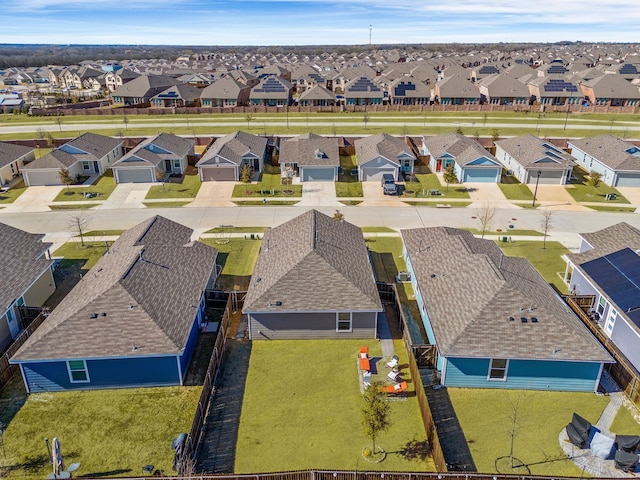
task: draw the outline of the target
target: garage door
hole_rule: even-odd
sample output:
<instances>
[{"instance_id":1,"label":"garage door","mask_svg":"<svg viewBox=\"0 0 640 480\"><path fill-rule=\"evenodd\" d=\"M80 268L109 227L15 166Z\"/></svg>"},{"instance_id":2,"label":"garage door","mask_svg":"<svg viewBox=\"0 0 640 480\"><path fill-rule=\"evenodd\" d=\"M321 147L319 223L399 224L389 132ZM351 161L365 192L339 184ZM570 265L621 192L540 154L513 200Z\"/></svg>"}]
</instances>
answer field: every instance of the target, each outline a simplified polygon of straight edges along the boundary
<instances>
[{"instance_id":1,"label":"garage door","mask_svg":"<svg viewBox=\"0 0 640 480\"><path fill-rule=\"evenodd\" d=\"M470 169L468 168L464 170L463 182L481 182L485 183L496 182L498 177L498 170L493 168L489 169Z\"/></svg>"},{"instance_id":2,"label":"garage door","mask_svg":"<svg viewBox=\"0 0 640 480\"><path fill-rule=\"evenodd\" d=\"M393 169L385 169L367 168L363 168L362 181L377 181L379 182L382 178L382 174L391 174L396 179L396 171Z\"/></svg>"},{"instance_id":3,"label":"garage door","mask_svg":"<svg viewBox=\"0 0 640 480\"><path fill-rule=\"evenodd\" d=\"M63 185L62 184L58 176L58 171L47 172L43 172L23 170L23 176L27 178L25 178L25 183L29 186Z\"/></svg>"},{"instance_id":4,"label":"garage door","mask_svg":"<svg viewBox=\"0 0 640 480\"><path fill-rule=\"evenodd\" d=\"M154 171L148 168L142 169L130 169L124 170L119 168L117 172L118 178L118 183L148 183L156 181L153 177Z\"/></svg>"},{"instance_id":5,"label":"garage door","mask_svg":"<svg viewBox=\"0 0 640 480\"><path fill-rule=\"evenodd\" d=\"M202 181L235 181L235 168L223 167L202 167Z\"/></svg>"},{"instance_id":6,"label":"garage door","mask_svg":"<svg viewBox=\"0 0 640 480\"><path fill-rule=\"evenodd\" d=\"M559 185L563 183L562 181L565 176L565 172L561 170L553 170L551 171L541 171L539 182L541 184L554 184ZM529 184L535 184L537 180L537 172L532 170L529 174Z\"/></svg>"},{"instance_id":7,"label":"garage door","mask_svg":"<svg viewBox=\"0 0 640 480\"><path fill-rule=\"evenodd\" d=\"M308 181L334 181L335 177L335 170L333 167L325 168L312 168L306 167L302 169L301 179L303 182Z\"/></svg>"},{"instance_id":8,"label":"garage door","mask_svg":"<svg viewBox=\"0 0 640 480\"><path fill-rule=\"evenodd\" d=\"M617 182L616 186L621 187L640 187L640 174L624 173L618 174Z\"/></svg>"}]
</instances>

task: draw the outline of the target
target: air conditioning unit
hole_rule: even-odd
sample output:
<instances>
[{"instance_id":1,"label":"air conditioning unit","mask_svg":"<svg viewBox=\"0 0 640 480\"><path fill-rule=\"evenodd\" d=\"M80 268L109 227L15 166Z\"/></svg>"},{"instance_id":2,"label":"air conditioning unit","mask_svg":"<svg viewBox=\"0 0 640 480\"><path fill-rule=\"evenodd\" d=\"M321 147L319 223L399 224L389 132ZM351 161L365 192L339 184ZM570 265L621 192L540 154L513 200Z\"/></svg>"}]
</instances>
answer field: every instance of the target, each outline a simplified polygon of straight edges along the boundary
<instances>
[{"instance_id":1,"label":"air conditioning unit","mask_svg":"<svg viewBox=\"0 0 640 480\"><path fill-rule=\"evenodd\" d=\"M408 272L404 271L399 271L397 277L396 276L397 282L403 282L410 281L411 277L411 276Z\"/></svg>"}]
</instances>

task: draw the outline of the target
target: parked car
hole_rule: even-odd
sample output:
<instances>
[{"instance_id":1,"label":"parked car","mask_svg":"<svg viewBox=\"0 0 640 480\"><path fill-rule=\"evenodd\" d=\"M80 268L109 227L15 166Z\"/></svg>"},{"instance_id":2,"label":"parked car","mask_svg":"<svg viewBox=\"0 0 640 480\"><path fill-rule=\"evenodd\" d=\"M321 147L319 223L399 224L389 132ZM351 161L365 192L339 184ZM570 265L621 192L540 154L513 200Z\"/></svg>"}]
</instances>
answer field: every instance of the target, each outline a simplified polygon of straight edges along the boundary
<instances>
[{"instance_id":1,"label":"parked car","mask_svg":"<svg viewBox=\"0 0 640 480\"><path fill-rule=\"evenodd\" d=\"M386 195L397 195L397 186L394 179L393 175L389 174L382 174L381 184L383 188L383 193Z\"/></svg>"}]
</instances>

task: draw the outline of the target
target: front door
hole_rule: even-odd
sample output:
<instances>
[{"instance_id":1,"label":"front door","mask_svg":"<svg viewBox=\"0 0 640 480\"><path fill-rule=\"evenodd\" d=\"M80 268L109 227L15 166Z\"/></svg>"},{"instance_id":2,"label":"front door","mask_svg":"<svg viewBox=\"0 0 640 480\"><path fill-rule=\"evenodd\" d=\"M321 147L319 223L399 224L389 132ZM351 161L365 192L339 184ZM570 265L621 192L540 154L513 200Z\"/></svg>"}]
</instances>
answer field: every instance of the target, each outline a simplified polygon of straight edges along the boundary
<instances>
[{"instance_id":1,"label":"front door","mask_svg":"<svg viewBox=\"0 0 640 480\"><path fill-rule=\"evenodd\" d=\"M165 171L171 173L172 171L172 163L170 159L165 159Z\"/></svg>"},{"instance_id":2,"label":"front door","mask_svg":"<svg viewBox=\"0 0 640 480\"><path fill-rule=\"evenodd\" d=\"M442 159L436 159L436 172L440 172L442 169Z\"/></svg>"}]
</instances>

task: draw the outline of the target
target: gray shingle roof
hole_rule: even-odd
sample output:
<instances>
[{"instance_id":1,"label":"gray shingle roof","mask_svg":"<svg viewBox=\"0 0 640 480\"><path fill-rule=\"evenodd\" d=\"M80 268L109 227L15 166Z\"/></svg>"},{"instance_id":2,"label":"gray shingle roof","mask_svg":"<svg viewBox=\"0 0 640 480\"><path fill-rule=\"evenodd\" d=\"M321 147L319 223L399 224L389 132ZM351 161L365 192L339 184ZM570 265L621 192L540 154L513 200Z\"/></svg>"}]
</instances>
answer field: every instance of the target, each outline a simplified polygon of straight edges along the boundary
<instances>
[{"instance_id":1,"label":"gray shingle roof","mask_svg":"<svg viewBox=\"0 0 640 480\"><path fill-rule=\"evenodd\" d=\"M445 227L434 227L401 231L421 294L427 309L440 354L444 356L467 357L610 362L611 358L607 353L526 259L504 256L495 242L476 238L469 232ZM527 323L521 323L520 317L527 317ZM538 323L531 323L531 317L538 318Z\"/></svg>"},{"instance_id":2,"label":"gray shingle roof","mask_svg":"<svg viewBox=\"0 0 640 480\"><path fill-rule=\"evenodd\" d=\"M403 155L407 155L411 157L415 160L415 156L412 152L411 149L402 138L392 136L385 133L381 133L371 136L355 140L356 154L356 162L360 165L370 161L380 156L384 157L393 163L400 165L399 156Z\"/></svg>"},{"instance_id":3,"label":"gray shingle roof","mask_svg":"<svg viewBox=\"0 0 640 480\"><path fill-rule=\"evenodd\" d=\"M219 139L202 155L201 159L197 162L196 166L211 164L215 165L215 157L219 156L238 165L240 165L244 156L253 156L261 159L265 154L267 143L266 138L240 131L236 131Z\"/></svg>"},{"instance_id":4,"label":"gray shingle roof","mask_svg":"<svg viewBox=\"0 0 640 480\"><path fill-rule=\"evenodd\" d=\"M122 144L123 140L87 132L76 138L71 140L60 147L24 166L23 169L61 168L68 168L79 161L94 161L102 158ZM76 153L72 154L64 151L66 145L85 153Z\"/></svg>"},{"instance_id":5,"label":"gray shingle roof","mask_svg":"<svg viewBox=\"0 0 640 480\"><path fill-rule=\"evenodd\" d=\"M602 257L626 248L630 248L636 251L640 250L640 230L624 222L619 223L595 232L585 233L581 233L580 236L594 248L584 252L568 254L567 258L576 265L579 265L596 258Z\"/></svg>"},{"instance_id":6,"label":"gray shingle roof","mask_svg":"<svg viewBox=\"0 0 640 480\"><path fill-rule=\"evenodd\" d=\"M24 293L32 285L53 262L43 255L53 244L41 242L44 235L31 233L0 223L0 312L4 313L11 303Z\"/></svg>"},{"instance_id":7,"label":"gray shingle roof","mask_svg":"<svg viewBox=\"0 0 640 480\"><path fill-rule=\"evenodd\" d=\"M627 149L634 147L634 145L611 135L601 135L595 137L583 139L569 140L568 144L571 148L576 147L590 156L596 159L604 165L618 171L636 171L640 170L640 156L632 155L626 152Z\"/></svg>"},{"instance_id":8,"label":"gray shingle roof","mask_svg":"<svg viewBox=\"0 0 640 480\"><path fill-rule=\"evenodd\" d=\"M359 228L347 222L335 220L315 210L311 210L277 227L268 229L264 235L261 248L244 305L244 312L272 312L365 311L381 311L381 306L362 232ZM274 302L282 302L277 307Z\"/></svg>"},{"instance_id":9,"label":"gray shingle roof","mask_svg":"<svg viewBox=\"0 0 640 480\"><path fill-rule=\"evenodd\" d=\"M0 168L1 168L28 154L34 150L32 147L28 147L5 142L0 142Z\"/></svg>"},{"instance_id":10,"label":"gray shingle roof","mask_svg":"<svg viewBox=\"0 0 640 480\"><path fill-rule=\"evenodd\" d=\"M232 77L225 77L204 88L201 92L200 97L202 99L237 99L239 96L242 90L248 88L247 86L240 83Z\"/></svg>"},{"instance_id":11,"label":"gray shingle roof","mask_svg":"<svg viewBox=\"0 0 640 480\"><path fill-rule=\"evenodd\" d=\"M127 98L139 98L150 97L160 92L170 86L179 84L179 81L172 77L161 75L141 75L118 87L112 94L112 96Z\"/></svg>"},{"instance_id":12,"label":"gray shingle roof","mask_svg":"<svg viewBox=\"0 0 640 480\"><path fill-rule=\"evenodd\" d=\"M150 165L158 167L164 159L168 159L183 158L191 152L195 144L195 140L189 139L166 133L162 133L155 137L142 142L137 147L117 161L111 166L116 168L120 167ZM160 151L154 151L154 146L170 153L163 153Z\"/></svg>"},{"instance_id":13,"label":"gray shingle roof","mask_svg":"<svg viewBox=\"0 0 640 480\"><path fill-rule=\"evenodd\" d=\"M438 158L447 153L453 156L454 160L458 165L463 166L481 157L485 157L498 163L497 159L476 141L458 133L453 133L449 134L428 137L424 137L423 141L433 158Z\"/></svg>"},{"instance_id":14,"label":"gray shingle roof","mask_svg":"<svg viewBox=\"0 0 640 480\"><path fill-rule=\"evenodd\" d=\"M311 133L309 133L281 142L279 161L281 164L289 162L294 162L301 166L339 166L340 162L338 140L332 137L324 137Z\"/></svg>"},{"instance_id":15,"label":"gray shingle roof","mask_svg":"<svg viewBox=\"0 0 640 480\"><path fill-rule=\"evenodd\" d=\"M196 241L190 241L193 230L160 216L155 216L126 231L66 297L14 356L12 360L19 361L47 359L117 357L171 354L179 354L185 345L204 289L213 274L217 253L215 249ZM97 318L90 318L93 313L99 314Z\"/></svg>"},{"instance_id":16,"label":"gray shingle roof","mask_svg":"<svg viewBox=\"0 0 640 480\"><path fill-rule=\"evenodd\" d=\"M575 164L575 163L569 154L549 142L529 134L527 135L500 140L494 143L501 148L525 168L538 166L542 167L546 170L555 169L564 169Z\"/></svg>"}]
</instances>

